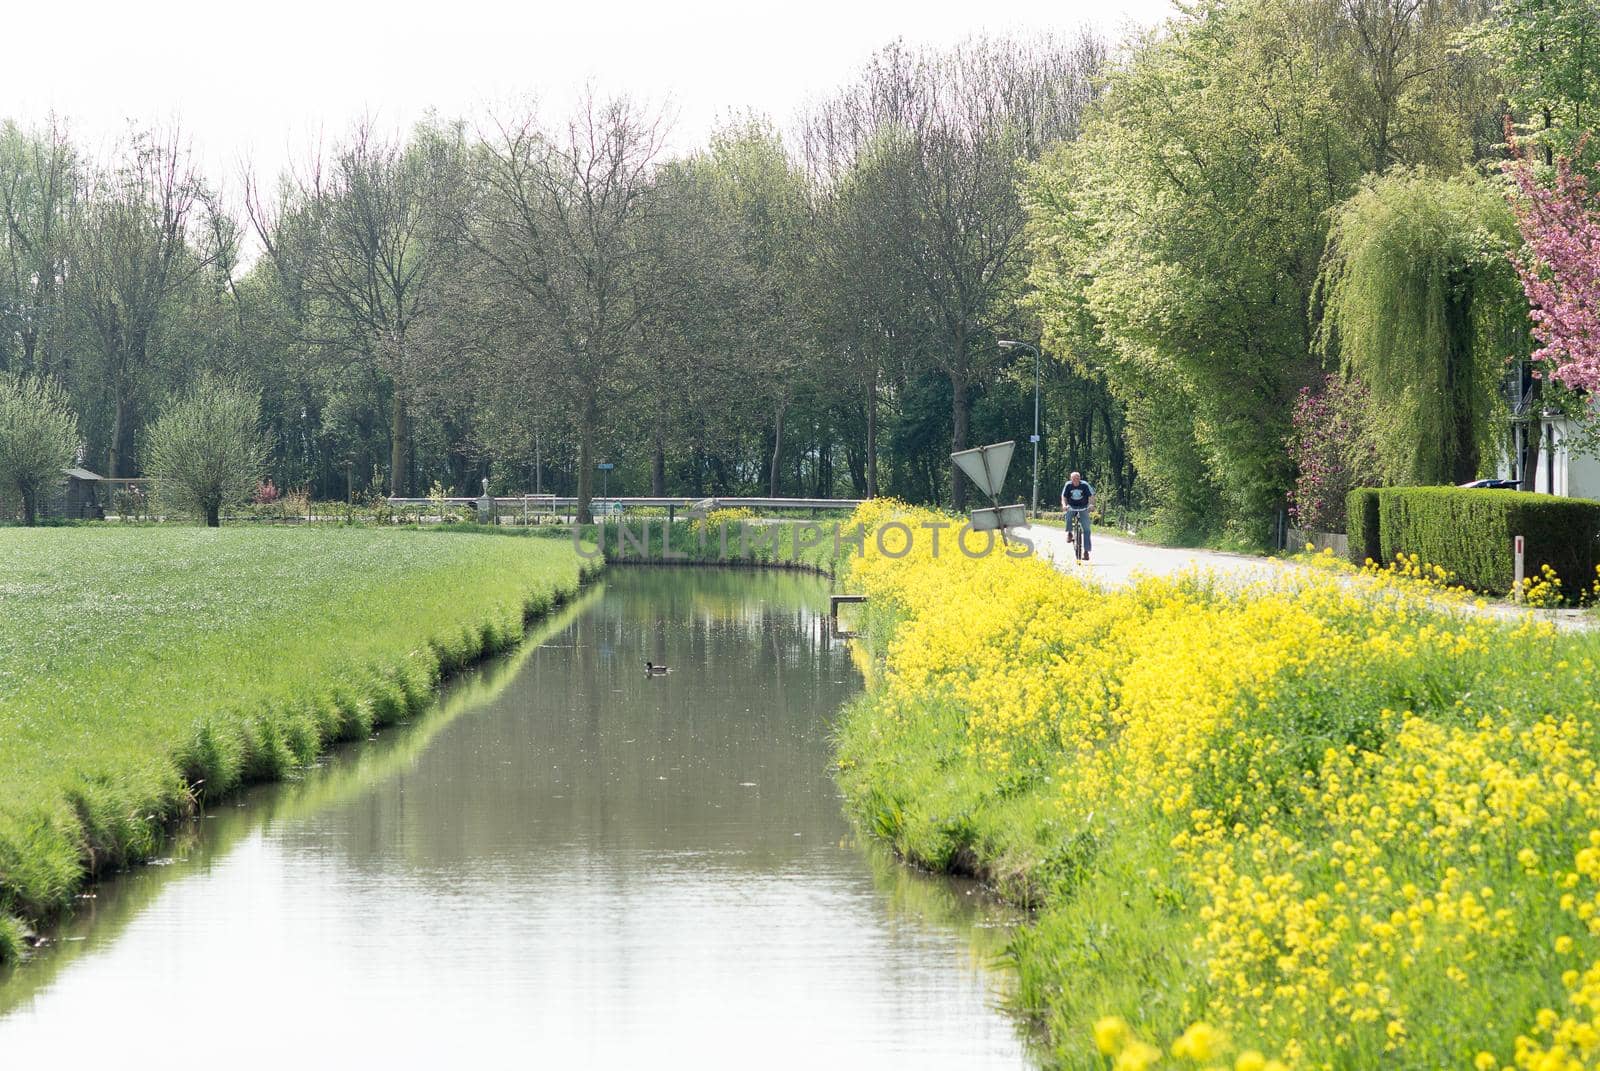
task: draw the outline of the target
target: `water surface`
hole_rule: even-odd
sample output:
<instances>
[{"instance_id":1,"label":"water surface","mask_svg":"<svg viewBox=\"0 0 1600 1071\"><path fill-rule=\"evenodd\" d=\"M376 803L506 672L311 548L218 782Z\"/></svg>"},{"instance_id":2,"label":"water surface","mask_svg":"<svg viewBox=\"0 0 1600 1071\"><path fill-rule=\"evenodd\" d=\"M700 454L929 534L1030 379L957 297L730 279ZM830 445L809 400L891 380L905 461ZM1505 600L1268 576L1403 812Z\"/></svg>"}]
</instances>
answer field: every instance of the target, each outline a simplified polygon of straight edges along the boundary
<instances>
[{"instance_id":1,"label":"water surface","mask_svg":"<svg viewBox=\"0 0 1600 1071\"><path fill-rule=\"evenodd\" d=\"M828 724L861 683L845 646L825 634L826 588L797 574L619 568L516 652L451 686L439 707L415 722L343 753L296 782L248 794L178 834L169 860L102 884L57 935L52 949L0 981L0 1065L41 1068L79 1045L143 1063L182 1056L241 1065L480 1066L1020 1066L1027 1058L1014 1025L997 1006L1005 980L989 968L1012 919L971 887L914 875L852 840L829 769ZM645 678L645 658L671 665L668 677Z\"/></svg>"}]
</instances>

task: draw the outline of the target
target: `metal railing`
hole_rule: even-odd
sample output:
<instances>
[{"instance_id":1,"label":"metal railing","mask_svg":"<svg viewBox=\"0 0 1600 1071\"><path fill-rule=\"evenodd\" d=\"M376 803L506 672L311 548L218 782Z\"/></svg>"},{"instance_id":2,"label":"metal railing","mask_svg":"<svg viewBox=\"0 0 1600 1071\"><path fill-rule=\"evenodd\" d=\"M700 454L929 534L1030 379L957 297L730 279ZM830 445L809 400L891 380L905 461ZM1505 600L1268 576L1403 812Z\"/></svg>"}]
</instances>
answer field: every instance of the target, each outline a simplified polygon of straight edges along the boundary
<instances>
[{"instance_id":1,"label":"metal railing","mask_svg":"<svg viewBox=\"0 0 1600 1071\"><path fill-rule=\"evenodd\" d=\"M670 519L675 519L679 509L691 513L707 513L714 510L742 508L760 511L778 511L801 510L815 513L825 510L851 511L863 503L862 499L729 496L696 497L680 496L595 496L590 499L591 512L597 515L616 515L637 508L666 508ZM521 515L527 524L533 517L572 516L579 501L575 496L539 495L493 496L495 517ZM391 508L406 512L421 512L432 506L478 510L482 498L451 496L442 498L416 498L392 497L387 500Z\"/></svg>"}]
</instances>

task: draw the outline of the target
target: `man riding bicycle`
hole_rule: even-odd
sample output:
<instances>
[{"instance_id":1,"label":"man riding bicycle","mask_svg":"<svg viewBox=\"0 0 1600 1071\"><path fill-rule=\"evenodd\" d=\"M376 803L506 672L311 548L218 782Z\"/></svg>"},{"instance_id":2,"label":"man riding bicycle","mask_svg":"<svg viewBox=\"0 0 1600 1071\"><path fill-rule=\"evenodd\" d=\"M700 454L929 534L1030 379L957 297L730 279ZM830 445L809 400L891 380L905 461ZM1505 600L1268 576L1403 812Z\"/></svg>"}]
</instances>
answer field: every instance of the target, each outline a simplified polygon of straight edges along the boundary
<instances>
[{"instance_id":1,"label":"man riding bicycle","mask_svg":"<svg viewBox=\"0 0 1600 1071\"><path fill-rule=\"evenodd\" d=\"M1081 523L1081 559L1088 561L1091 543L1089 512L1095 489L1074 470L1062 490L1061 499L1066 529L1071 536L1074 521Z\"/></svg>"}]
</instances>

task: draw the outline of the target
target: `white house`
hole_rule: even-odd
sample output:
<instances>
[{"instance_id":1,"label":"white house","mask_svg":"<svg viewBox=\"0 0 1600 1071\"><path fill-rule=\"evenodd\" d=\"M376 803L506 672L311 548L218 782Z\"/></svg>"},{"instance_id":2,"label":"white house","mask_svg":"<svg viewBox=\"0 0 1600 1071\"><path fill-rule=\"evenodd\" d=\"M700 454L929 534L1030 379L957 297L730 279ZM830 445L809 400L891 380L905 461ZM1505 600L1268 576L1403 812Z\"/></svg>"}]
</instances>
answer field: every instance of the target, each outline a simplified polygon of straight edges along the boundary
<instances>
[{"instance_id":1,"label":"white house","mask_svg":"<svg viewBox=\"0 0 1600 1071\"><path fill-rule=\"evenodd\" d=\"M1559 496L1600 499L1600 450L1586 451L1581 448L1581 433L1575 421L1556 414L1541 413L1536 420L1528 416L1513 420L1510 456L1501 459L1497 474L1501 479L1522 480L1521 465L1528 435L1539 435L1540 448L1531 490ZM1600 420L1600 399L1591 399L1591 420Z\"/></svg>"}]
</instances>

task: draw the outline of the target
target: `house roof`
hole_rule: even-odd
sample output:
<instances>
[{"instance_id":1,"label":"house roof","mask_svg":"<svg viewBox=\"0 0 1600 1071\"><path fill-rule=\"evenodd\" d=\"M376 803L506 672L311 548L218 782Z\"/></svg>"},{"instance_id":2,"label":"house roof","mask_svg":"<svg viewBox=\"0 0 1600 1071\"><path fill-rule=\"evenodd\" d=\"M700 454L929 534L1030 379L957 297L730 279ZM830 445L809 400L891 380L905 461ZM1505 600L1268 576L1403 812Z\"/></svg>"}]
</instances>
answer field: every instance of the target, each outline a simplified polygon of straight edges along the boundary
<instances>
[{"instance_id":1,"label":"house roof","mask_svg":"<svg viewBox=\"0 0 1600 1071\"><path fill-rule=\"evenodd\" d=\"M83 468L73 467L69 467L62 470L65 476L83 481L99 481L103 479L101 476Z\"/></svg>"}]
</instances>

